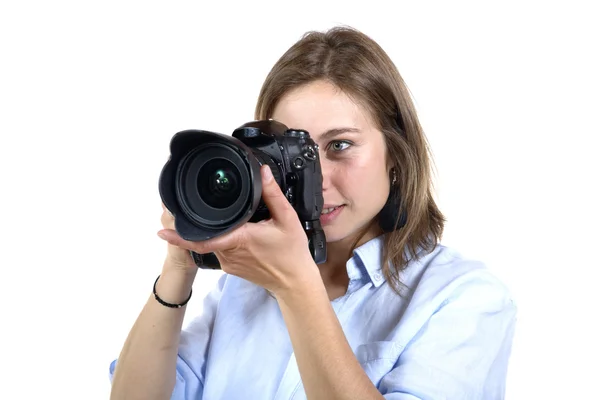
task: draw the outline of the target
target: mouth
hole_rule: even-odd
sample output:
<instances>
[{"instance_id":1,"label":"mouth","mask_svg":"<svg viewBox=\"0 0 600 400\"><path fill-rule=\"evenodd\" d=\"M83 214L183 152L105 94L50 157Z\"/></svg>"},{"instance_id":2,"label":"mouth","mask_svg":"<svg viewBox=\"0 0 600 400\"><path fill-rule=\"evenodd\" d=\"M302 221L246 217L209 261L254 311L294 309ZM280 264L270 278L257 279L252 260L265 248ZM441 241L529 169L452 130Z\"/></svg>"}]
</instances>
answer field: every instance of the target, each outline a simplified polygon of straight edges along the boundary
<instances>
[{"instance_id":1,"label":"mouth","mask_svg":"<svg viewBox=\"0 0 600 400\"><path fill-rule=\"evenodd\" d=\"M326 215L331 213L339 209L344 206L343 203L342 205L336 206L328 205L324 206L322 210L321 215Z\"/></svg>"}]
</instances>

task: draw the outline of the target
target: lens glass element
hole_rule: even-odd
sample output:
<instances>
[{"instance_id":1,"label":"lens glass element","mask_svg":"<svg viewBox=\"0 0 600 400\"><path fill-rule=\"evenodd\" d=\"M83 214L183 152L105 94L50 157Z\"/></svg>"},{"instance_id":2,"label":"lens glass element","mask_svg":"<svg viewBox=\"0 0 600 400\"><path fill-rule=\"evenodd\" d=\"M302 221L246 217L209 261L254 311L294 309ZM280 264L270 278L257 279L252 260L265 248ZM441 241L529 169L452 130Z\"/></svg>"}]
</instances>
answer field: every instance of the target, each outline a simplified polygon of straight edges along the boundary
<instances>
[{"instance_id":1,"label":"lens glass element","mask_svg":"<svg viewBox=\"0 0 600 400\"><path fill-rule=\"evenodd\" d=\"M198 175L198 182L197 187L200 198L209 206L218 209L224 209L233 205L238 199L241 194L241 175L238 169L233 163L226 159L222 158L215 158L202 166Z\"/></svg>"}]
</instances>

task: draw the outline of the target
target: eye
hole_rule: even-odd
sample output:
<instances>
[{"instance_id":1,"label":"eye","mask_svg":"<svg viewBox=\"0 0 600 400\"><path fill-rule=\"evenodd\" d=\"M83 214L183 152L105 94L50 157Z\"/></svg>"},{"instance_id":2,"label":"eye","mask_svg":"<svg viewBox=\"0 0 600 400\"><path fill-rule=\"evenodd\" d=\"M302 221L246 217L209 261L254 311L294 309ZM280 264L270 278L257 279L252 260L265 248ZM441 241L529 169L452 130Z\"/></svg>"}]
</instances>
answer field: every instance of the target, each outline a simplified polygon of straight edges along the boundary
<instances>
[{"instance_id":1,"label":"eye","mask_svg":"<svg viewBox=\"0 0 600 400\"><path fill-rule=\"evenodd\" d=\"M344 150L345 150L352 145L350 142L343 140L336 140L338 141L334 141L330 142L329 146L327 146L335 152L340 152Z\"/></svg>"}]
</instances>

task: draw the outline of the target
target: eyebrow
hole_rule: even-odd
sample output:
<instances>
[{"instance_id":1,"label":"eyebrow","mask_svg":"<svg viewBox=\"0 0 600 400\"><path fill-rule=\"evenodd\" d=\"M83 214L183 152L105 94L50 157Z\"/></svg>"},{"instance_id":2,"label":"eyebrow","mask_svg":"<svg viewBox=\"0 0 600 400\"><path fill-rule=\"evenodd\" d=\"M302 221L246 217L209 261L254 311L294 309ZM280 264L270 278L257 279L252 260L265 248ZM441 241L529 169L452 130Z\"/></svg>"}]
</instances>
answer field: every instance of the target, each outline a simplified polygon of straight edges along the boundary
<instances>
[{"instance_id":1,"label":"eyebrow","mask_svg":"<svg viewBox=\"0 0 600 400\"><path fill-rule=\"evenodd\" d=\"M338 128L333 128L326 131L320 136L320 139L327 140L329 140L339 135L350 132L355 133L361 132L360 131L360 130L356 128L346 127L340 127Z\"/></svg>"}]
</instances>

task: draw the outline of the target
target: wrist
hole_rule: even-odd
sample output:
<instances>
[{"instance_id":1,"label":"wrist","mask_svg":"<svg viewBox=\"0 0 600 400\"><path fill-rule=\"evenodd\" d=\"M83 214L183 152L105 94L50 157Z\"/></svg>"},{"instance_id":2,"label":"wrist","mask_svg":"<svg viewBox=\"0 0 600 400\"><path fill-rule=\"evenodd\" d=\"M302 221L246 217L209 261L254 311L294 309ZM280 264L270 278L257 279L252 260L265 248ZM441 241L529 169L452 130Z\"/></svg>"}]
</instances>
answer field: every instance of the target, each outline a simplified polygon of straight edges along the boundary
<instances>
[{"instance_id":1,"label":"wrist","mask_svg":"<svg viewBox=\"0 0 600 400\"><path fill-rule=\"evenodd\" d=\"M302 304L306 303L307 298L315 298L321 295L325 295L327 298L327 292L323 283L318 267L313 262L314 269L311 273L307 273L301 278L296 280L290 285L278 289L277 291L273 293L278 302L287 304L288 306L292 306L295 304ZM307 265L301 266L306 270Z\"/></svg>"},{"instance_id":2,"label":"wrist","mask_svg":"<svg viewBox=\"0 0 600 400\"><path fill-rule=\"evenodd\" d=\"M165 302L173 304L180 304L186 301L189 297L192 290L193 284L197 270L193 272L173 269L164 268L156 283L155 290L157 295Z\"/></svg>"}]
</instances>

